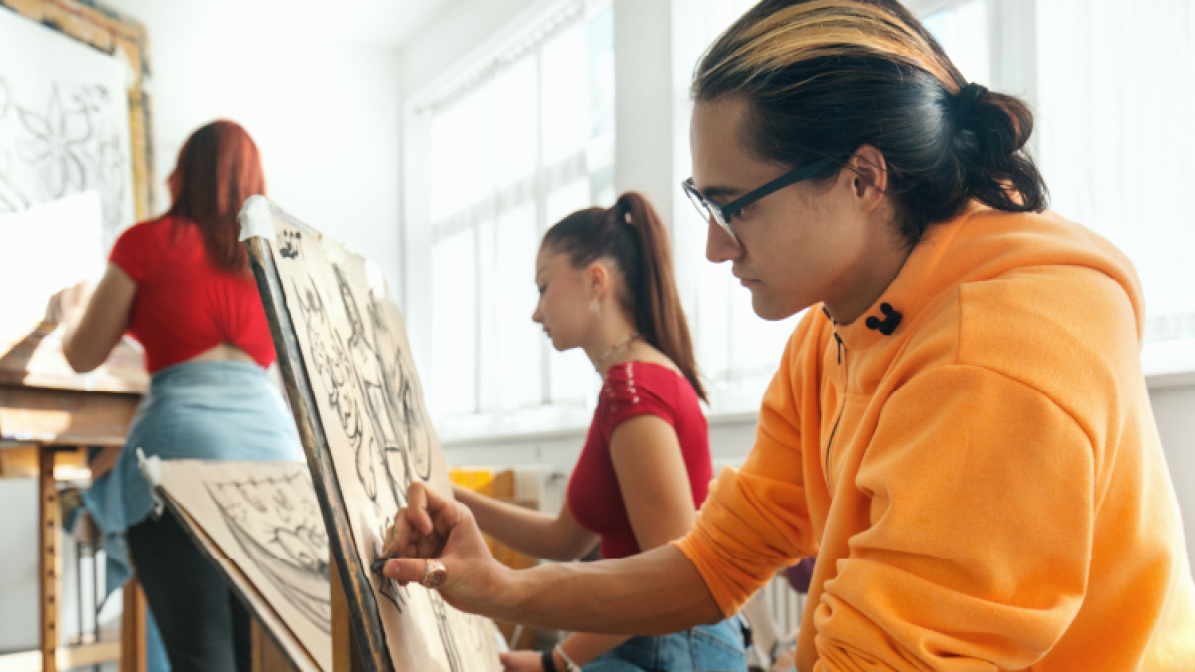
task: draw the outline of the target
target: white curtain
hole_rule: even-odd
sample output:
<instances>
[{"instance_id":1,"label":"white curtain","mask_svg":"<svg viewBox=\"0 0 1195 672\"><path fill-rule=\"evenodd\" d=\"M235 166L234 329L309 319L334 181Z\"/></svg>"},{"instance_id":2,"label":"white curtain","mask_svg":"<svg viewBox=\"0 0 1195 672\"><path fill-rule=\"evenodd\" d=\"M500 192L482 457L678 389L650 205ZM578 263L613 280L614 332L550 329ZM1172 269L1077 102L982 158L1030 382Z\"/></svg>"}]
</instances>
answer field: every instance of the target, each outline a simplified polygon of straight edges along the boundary
<instances>
[{"instance_id":1,"label":"white curtain","mask_svg":"<svg viewBox=\"0 0 1195 672\"><path fill-rule=\"evenodd\" d=\"M591 410L597 382L592 366L581 352L555 353L531 317L538 299L534 279L539 240L548 226L578 208L613 202L613 23L610 9L588 16L577 10L568 20L545 28L535 45L520 45L517 55L497 55L489 60L500 64L435 109L431 129L431 197L433 300L430 408L442 427L483 431L516 431L537 429L562 409Z\"/></svg>"},{"instance_id":2,"label":"white curtain","mask_svg":"<svg viewBox=\"0 0 1195 672\"><path fill-rule=\"evenodd\" d=\"M1147 342L1195 338L1195 266L1188 258L1195 253L1195 215L1183 199L1195 176L1195 137L1189 129L1195 116L1195 4L1189 0L1151 0L1134 4L1120 0L1037 0L1032 4L1036 38L1031 46L1032 91L1009 91L1029 96L1036 116L1033 149L1050 191L1051 209L1109 239L1132 259L1145 289ZM1005 82L993 82L992 64L1011 49L1025 47L1007 25L993 31L992 18L1019 0L970 0L928 16L924 21L968 79L1005 89Z\"/></svg>"},{"instance_id":3,"label":"white curtain","mask_svg":"<svg viewBox=\"0 0 1195 672\"><path fill-rule=\"evenodd\" d=\"M697 361L708 386L711 413L717 414L756 411L763 392L775 371L786 341L799 320L799 316L776 322L764 321L754 313L749 292L731 274L730 264L713 264L705 260L706 224L677 187L674 203L674 250L681 293L692 331ZM755 4L754 0L694 0L685 4L685 13L673 29L678 62L684 64L674 72L677 105L675 143L676 183L688 176L691 169L688 129L691 106L688 91L694 66L702 53L733 21Z\"/></svg>"},{"instance_id":4,"label":"white curtain","mask_svg":"<svg viewBox=\"0 0 1195 672\"><path fill-rule=\"evenodd\" d=\"M1189 0L1150 0L1141 3L1116 0L1037 0L1037 41L1040 163L1051 191L1052 209L1108 238L1132 259L1145 289L1148 342L1195 337L1195 212L1186 201L1195 182L1195 4Z\"/></svg>"}]
</instances>

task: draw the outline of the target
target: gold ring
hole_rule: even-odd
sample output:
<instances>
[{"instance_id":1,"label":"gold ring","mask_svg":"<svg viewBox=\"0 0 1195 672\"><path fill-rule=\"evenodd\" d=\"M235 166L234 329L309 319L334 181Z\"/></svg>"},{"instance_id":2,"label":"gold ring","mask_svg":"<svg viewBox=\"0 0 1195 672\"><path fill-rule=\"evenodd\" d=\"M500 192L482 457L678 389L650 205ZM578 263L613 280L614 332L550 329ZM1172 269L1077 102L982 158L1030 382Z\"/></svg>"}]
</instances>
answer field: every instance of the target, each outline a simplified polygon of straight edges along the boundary
<instances>
[{"instance_id":1,"label":"gold ring","mask_svg":"<svg viewBox=\"0 0 1195 672\"><path fill-rule=\"evenodd\" d=\"M421 584L428 589L434 589L438 588L444 584L447 578L447 569L439 560L427 559L425 562L425 571Z\"/></svg>"}]
</instances>

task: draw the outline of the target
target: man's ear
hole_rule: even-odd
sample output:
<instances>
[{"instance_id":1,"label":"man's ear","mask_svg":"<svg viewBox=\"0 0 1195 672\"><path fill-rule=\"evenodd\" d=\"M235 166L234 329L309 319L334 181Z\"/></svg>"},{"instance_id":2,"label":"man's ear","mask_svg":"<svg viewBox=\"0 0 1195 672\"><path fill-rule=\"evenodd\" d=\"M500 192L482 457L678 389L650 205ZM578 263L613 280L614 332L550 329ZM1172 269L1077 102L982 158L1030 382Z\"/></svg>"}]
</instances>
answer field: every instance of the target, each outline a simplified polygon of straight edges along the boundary
<instances>
[{"instance_id":1,"label":"man's ear","mask_svg":"<svg viewBox=\"0 0 1195 672\"><path fill-rule=\"evenodd\" d=\"M883 153L872 145L864 144L858 148L848 161L843 174L851 179L852 196L861 201L866 209L872 209L881 202L888 188L888 173Z\"/></svg>"}]
</instances>

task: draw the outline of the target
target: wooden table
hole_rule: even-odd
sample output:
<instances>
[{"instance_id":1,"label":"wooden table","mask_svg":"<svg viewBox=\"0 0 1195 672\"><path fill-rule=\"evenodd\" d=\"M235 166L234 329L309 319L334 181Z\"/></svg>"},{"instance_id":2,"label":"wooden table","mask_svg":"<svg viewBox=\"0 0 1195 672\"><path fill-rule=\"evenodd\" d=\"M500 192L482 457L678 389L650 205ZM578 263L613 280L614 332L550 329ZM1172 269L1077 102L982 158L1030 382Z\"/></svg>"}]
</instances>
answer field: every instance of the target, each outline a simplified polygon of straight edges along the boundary
<instances>
[{"instance_id":1,"label":"wooden table","mask_svg":"<svg viewBox=\"0 0 1195 672\"><path fill-rule=\"evenodd\" d=\"M70 468L65 458L59 466L59 454L68 453L76 464L84 464L87 447L121 447L143 392L149 387L141 352L123 341L99 370L82 375L72 372L61 352L61 333L45 322L18 336L0 334L0 450L0 473L6 464L20 464L21 450L33 470L18 475L36 475L38 487L40 647L41 669L45 672L58 670L58 659L72 660L71 650L59 651L58 618L61 532L55 468ZM122 626L121 672L145 670L144 638L145 600L135 581L125 588L125 614Z\"/></svg>"}]
</instances>

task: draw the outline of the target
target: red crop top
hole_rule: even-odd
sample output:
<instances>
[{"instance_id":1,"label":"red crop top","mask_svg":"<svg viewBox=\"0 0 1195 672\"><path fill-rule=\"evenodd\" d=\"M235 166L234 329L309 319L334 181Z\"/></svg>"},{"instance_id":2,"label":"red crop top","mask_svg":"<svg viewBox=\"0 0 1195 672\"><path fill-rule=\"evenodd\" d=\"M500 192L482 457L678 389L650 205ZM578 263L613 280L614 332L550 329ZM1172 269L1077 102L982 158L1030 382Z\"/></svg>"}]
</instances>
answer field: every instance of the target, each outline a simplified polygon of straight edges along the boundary
<instances>
[{"instance_id":1,"label":"red crop top","mask_svg":"<svg viewBox=\"0 0 1195 672\"><path fill-rule=\"evenodd\" d=\"M639 553L640 549L627 513L609 450L610 436L620 423L635 416L651 413L667 421L675 429L687 471L695 509L700 508L706 498L713 472L706 419L699 406L699 399L687 379L667 367L642 361L614 364L608 371L584 447L569 481L566 498L570 512L582 527L600 536L602 558L625 558Z\"/></svg>"},{"instance_id":2,"label":"red crop top","mask_svg":"<svg viewBox=\"0 0 1195 672\"><path fill-rule=\"evenodd\" d=\"M119 267L137 283L137 291L132 308L128 332L144 346L148 373L152 373L194 357L222 343L229 343L241 349L265 369L273 362L276 355L257 288L252 278L216 269L207 259L201 235L195 223L170 217L133 225L119 237L110 255L110 262Z\"/></svg>"}]
</instances>

